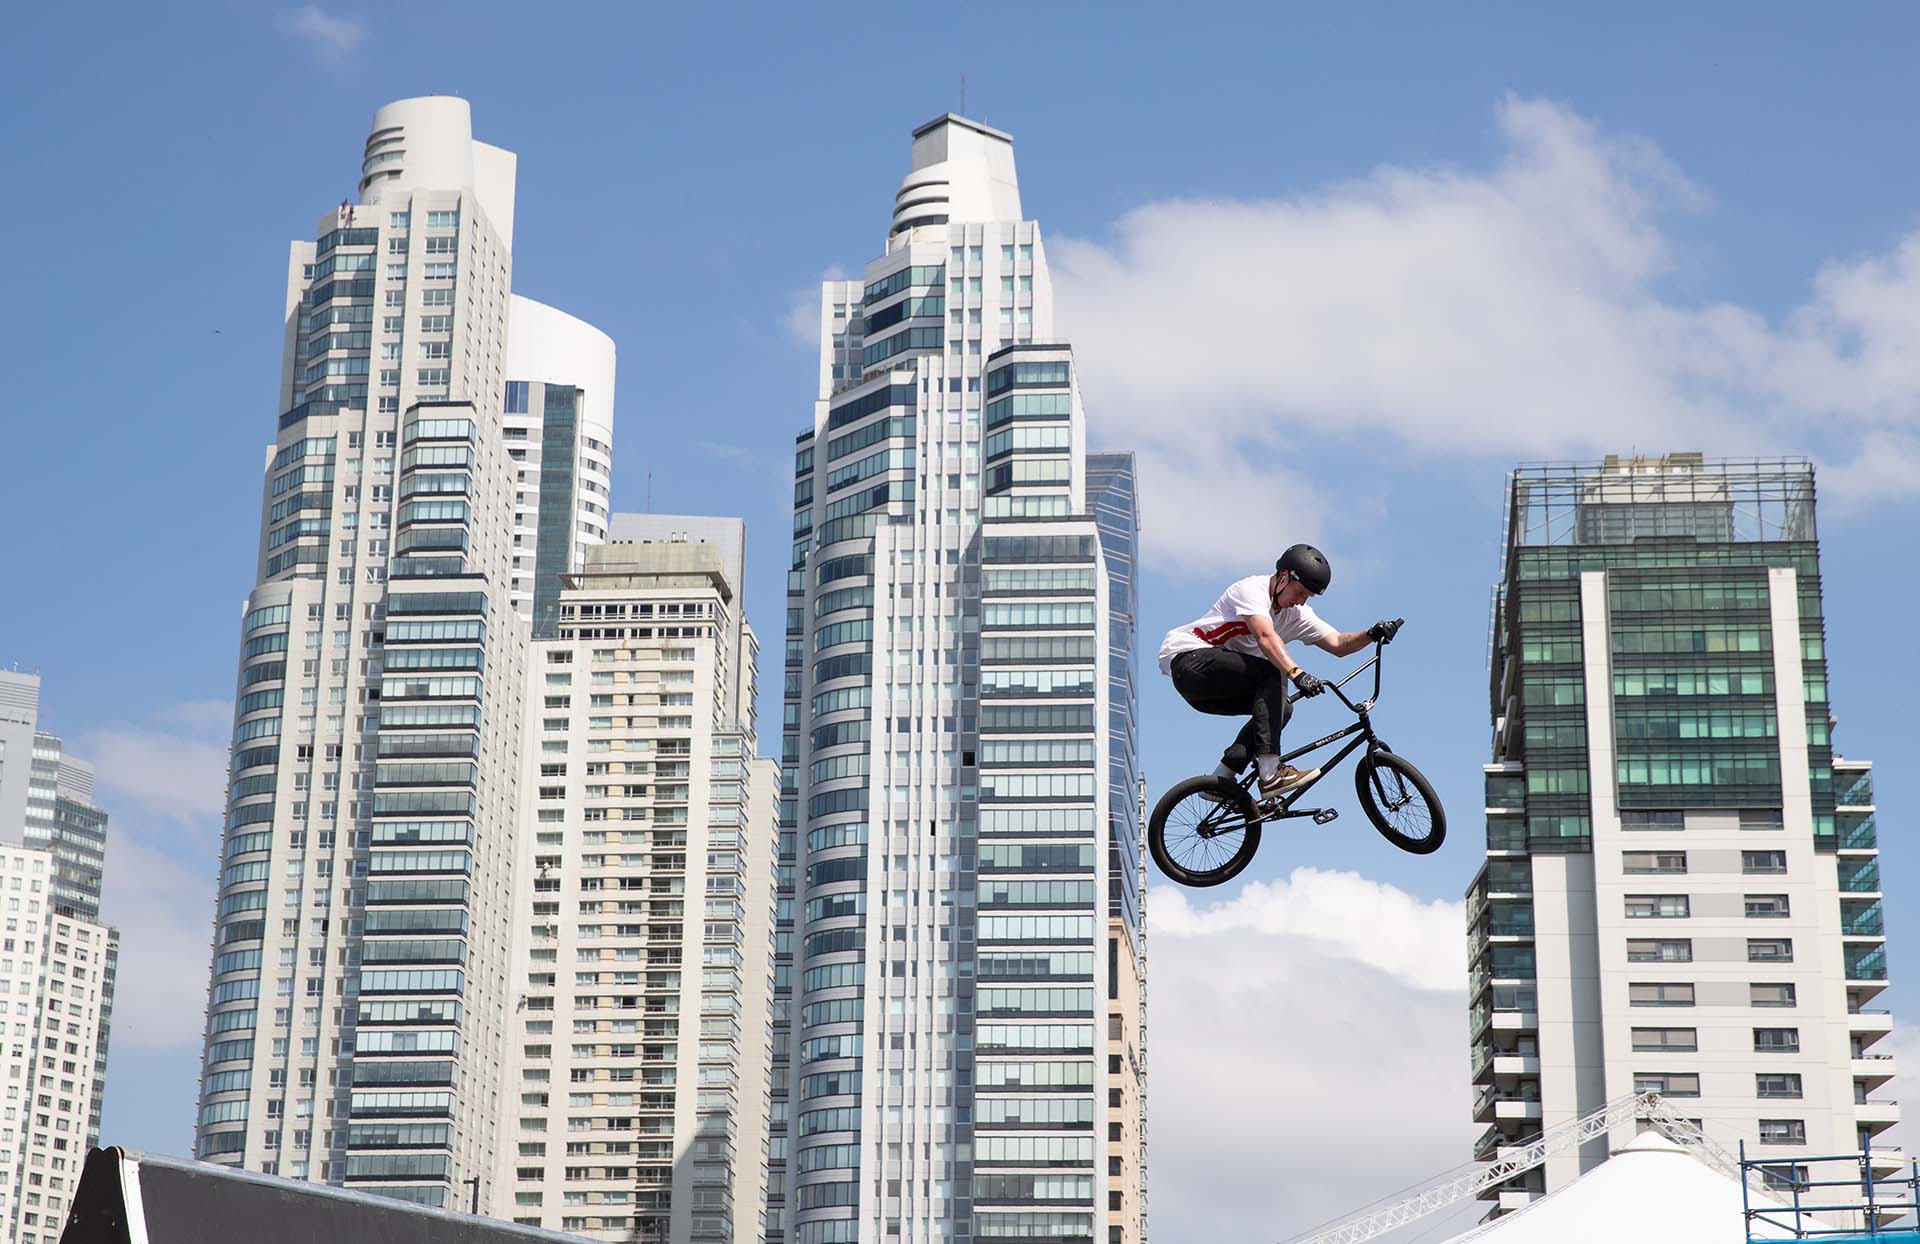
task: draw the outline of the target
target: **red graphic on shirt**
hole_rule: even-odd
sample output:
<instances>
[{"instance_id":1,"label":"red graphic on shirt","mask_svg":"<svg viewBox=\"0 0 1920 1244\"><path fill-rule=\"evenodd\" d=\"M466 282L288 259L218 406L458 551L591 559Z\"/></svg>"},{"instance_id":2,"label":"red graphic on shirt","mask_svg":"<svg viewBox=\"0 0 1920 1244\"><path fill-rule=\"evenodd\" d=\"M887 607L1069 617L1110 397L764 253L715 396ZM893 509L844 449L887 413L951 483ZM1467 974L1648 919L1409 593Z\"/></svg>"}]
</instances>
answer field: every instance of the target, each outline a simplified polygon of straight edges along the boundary
<instances>
[{"instance_id":1,"label":"red graphic on shirt","mask_svg":"<svg viewBox=\"0 0 1920 1244\"><path fill-rule=\"evenodd\" d=\"M1212 627L1193 627L1193 634L1212 646L1221 646L1231 639L1251 633L1247 622L1235 620Z\"/></svg>"}]
</instances>

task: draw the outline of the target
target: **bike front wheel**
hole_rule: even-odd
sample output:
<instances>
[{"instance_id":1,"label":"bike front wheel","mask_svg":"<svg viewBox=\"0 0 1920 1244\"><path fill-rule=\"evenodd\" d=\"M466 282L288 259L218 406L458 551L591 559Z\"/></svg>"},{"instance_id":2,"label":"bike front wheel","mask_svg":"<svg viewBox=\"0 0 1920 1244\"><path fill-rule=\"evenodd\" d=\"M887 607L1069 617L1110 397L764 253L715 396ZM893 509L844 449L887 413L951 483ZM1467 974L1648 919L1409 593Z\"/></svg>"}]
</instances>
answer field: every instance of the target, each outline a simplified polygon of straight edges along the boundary
<instances>
[{"instance_id":1,"label":"bike front wheel","mask_svg":"<svg viewBox=\"0 0 1920 1244\"><path fill-rule=\"evenodd\" d=\"M1412 764L1396 754L1376 749L1363 758L1356 767L1356 790L1361 806L1378 831L1392 844L1409 853L1425 855L1436 851L1443 843L1446 830L1445 813L1429 782Z\"/></svg>"},{"instance_id":2,"label":"bike front wheel","mask_svg":"<svg viewBox=\"0 0 1920 1244\"><path fill-rule=\"evenodd\" d=\"M1149 820L1148 844L1154 860L1164 874L1181 884L1193 887L1214 887L1232 879L1252 860L1260 839L1260 819L1246 790L1232 780L1210 776L1188 778L1169 789L1155 807Z\"/></svg>"}]
</instances>

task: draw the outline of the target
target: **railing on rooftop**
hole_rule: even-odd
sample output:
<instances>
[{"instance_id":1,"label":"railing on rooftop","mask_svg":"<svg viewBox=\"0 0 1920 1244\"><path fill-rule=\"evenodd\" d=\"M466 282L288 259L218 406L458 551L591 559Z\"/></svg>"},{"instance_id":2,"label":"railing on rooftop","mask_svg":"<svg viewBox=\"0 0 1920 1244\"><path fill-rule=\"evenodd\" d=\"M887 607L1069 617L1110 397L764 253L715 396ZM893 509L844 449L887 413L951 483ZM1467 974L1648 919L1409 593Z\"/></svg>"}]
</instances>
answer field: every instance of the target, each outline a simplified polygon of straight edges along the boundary
<instances>
[{"instance_id":1,"label":"railing on rooftop","mask_svg":"<svg viewBox=\"0 0 1920 1244\"><path fill-rule=\"evenodd\" d=\"M1745 1140L1740 1145L1744 1220L1748 1244L1778 1240L1782 1231L1790 1232L1793 1239L1821 1241L1836 1244L1875 1240L1912 1241L1920 1238L1913 1216L1920 1211L1920 1163L1911 1159L1886 1171L1885 1147L1850 1154L1781 1158L1748 1158ZM1758 1203L1753 1187L1755 1178L1777 1199L1772 1203Z\"/></svg>"},{"instance_id":2,"label":"railing on rooftop","mask_svg":"<svg viewBox=\"0 0 1920 1244\"><path fill-rule=\"evenodd\" d=\"M1708 459L1695 452L1652 457L1610 456L1599 462L1524 465L1509 472L1507 548L1565 545L1623 544L1645 539L1675 539L1706 542L1814 541L1814 468L1805 458Z\"/></svg>"}]
</instances>

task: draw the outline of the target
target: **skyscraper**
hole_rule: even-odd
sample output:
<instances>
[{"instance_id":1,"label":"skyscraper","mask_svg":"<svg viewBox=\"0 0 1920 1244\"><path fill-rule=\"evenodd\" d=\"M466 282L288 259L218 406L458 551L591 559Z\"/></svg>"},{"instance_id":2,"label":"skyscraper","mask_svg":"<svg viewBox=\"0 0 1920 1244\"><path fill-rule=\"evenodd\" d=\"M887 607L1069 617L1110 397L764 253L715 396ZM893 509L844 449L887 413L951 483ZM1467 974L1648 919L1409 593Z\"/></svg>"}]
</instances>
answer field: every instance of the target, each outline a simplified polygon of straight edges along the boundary
<instances>
[{"instance_id":1,"label":"skyscraper","mask_svg":"<svg viewBox=\"0 0 1920 1244\"><path fill-rule=\"evenodd\" d=\"M258 579L243 612L235 723L196 1152L207 1160L335 1183L429 1205L451 1205L466 1181L490 1204L511 993L508 981L528 632L513 603L517 477L505 416L516 156L473 139L467 102L435 96L389 103L374 115L355 201L329 210L289 255L285 347L276 436L266 453ZM564 378L611 401L611 368L576 379L534 374L551 395Z\"/></svg>"},{"instance_id":2,"label":"skyscraper","mask_svg":"<svg viewBox=\"0 0 1920 1244\"><path fill-rule=\"evenodd\" d=\"M50 891L55 910L97 924L104 871L108 816L93 801L93 766L68 753L60 736L37 729L40 682L39 676L0 670L0 841L50 853L53 859Z\"/></svg>"},{"instance_id":3,"label":"skyscraper","mask_svg":"<svg viewBox=\"0 0 1920 1244\"><path fill-rule=\"evenodd\" d=\"M1114 594L1131 581L1132 475L1119 457L1090 460L1071 348L1052 338L1052 295L1038 226L1022 216L1010 136L949 114L914 131L911 169L895 197L885 250L858 281L829 281L822 290L820 386L812 426L797 439L794 554L789 575L783 735L782 938L776 949L776 1038L788 1061L777 1065L767 1235L803 1244L1014 1237L1106 1238L1111 1191L1106 1137L1120 1121L1109 1104L1108 1003L1120 948L1107 920L1138 926L1138 798L1133 782L1130 601Z\"/></svg>"},{"instance_id":4,"label":"skyscraper","mask_svg":"<svg viewBox=\"0 0 1920 1244\"><path fill-rule=\"evenodd\" d=\"M1655 1090L1701 1123L1710 1139L1791 1165L1798 1156L1869 1150L1898 1108L1873 1096L1894 1074L1894 1061L1871 1048L1891 1031L1890 1016L1867 1005L1887 984L1869 764L1834 754L1812 466L1798 459L1720 461L1677 455L1515 469L1509 476L1502 580L1495 593L1492 646L1493 759L1486 772L1487 861L1468 891L1472 1066L1481 1158L1629 1092ZM1630 1137L1603 1137L1494 1193L1497 1213L1564 1184Z\"/></svg>"},{"instance_id":5,"label":"skyscraper","mask_svg":"<svg viewBox=\"0 0 1920 1244\"><path fill-rule=\"evenodd\" d=\"M92 767L66 754L60 737L38 729L40 679L34 676L0 670L0 810L0 885L9 895L0 960L0 996L10 1013L11 1042L0 1042L0 1082L6 1085L0 1120L0 1218L8 1239L28 1244L53 1244L60 1233L86 1150L98 1142L117 961L117 932L98 921L108 815L92 803Z\"/></svg>"},{"instance_id":6,"label":"skyscraper","mask_svg":"<svg viewBox=\"0 0 1920 1244\"><path fill-rule=\"evenodd\" d=\"M1145 1244L1147 1236L1146 1073L1146 977L1143 777L1134 748L1137 705L1135 642L1139 518L1134 455L1130 453L1088 453L1087 460L1089 508L1097 522L1108 579L1106 669L1108 688L1108 899L1107 1066L1109 1078L1108 1167L1109 1244Z\"/></svg>"},{"instance_id":7,"label":"skyscraper","mask_svg":"<svg viewBox=\"0 0 1920 1244\"><path fill-rule=\"evenodd\" d=\"M587 546L608 538L616 349L612 340L595 327L556 309L517 294L510 301L504 408L507 451L515 472L512 594L516 611L534 623L535 637L551 637L561 576L582 567Z\"/></svg>"},{"instance_id":8,"label":"skyscraper","mask_svg":"<svg viewBox=\"0 0 1920 1244\"><path fill-rule=\"evenodd\" d=\"M500 1159L515 1221L608 1239L758 1244L764 1203L778 778L775 761L756 757L750 705L756 683L757 645L741 600L745 524L736 519L615 515L612 543L590 547L555 602L554 637L533 645L538 749L528 749L536 831L523 849L515 1007L514 1144Z\"/></svg>"}]
</instances>

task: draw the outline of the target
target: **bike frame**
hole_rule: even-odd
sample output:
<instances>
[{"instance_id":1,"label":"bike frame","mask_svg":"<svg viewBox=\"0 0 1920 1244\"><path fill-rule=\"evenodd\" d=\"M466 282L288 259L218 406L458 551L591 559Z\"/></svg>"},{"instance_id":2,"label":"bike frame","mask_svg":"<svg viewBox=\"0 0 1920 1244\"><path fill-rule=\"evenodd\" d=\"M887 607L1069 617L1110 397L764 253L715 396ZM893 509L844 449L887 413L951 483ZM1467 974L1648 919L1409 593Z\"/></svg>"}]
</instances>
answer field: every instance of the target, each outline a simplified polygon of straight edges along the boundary
<instances>
[{"instance_id":1,"label":"bike frame","mask_svg":"<svg viewBox=\"0 0 1920 1244\"><path fill-rule=\"evenodd\" d=\"M1376 640L1373 658L1337 682L1327 684L1327 689L1357 715L1358 720L1350 725L1282 755L1279 760L1284 764L1344 739L1352 739L1320 767L1321 773L1274 800L1264 801L1255 796L1253 800L1261 822L1314 815L1324 810L1294 807L1301 798L1354 751L1364 745L1370 753L1376 749L1390 750L1374 731L1370 719L1370 712L1380 697L1384 644ZM1368 669L1372 668L1375 674L1372 695L1357 703L1344 692L1343 687ZM1257 779L1257 768L1250 767L1247 775L1239 781L1252 795ZM1291 704L1305 697L1296 691L1287 698Z\"/></svg>"}]
</instances>

